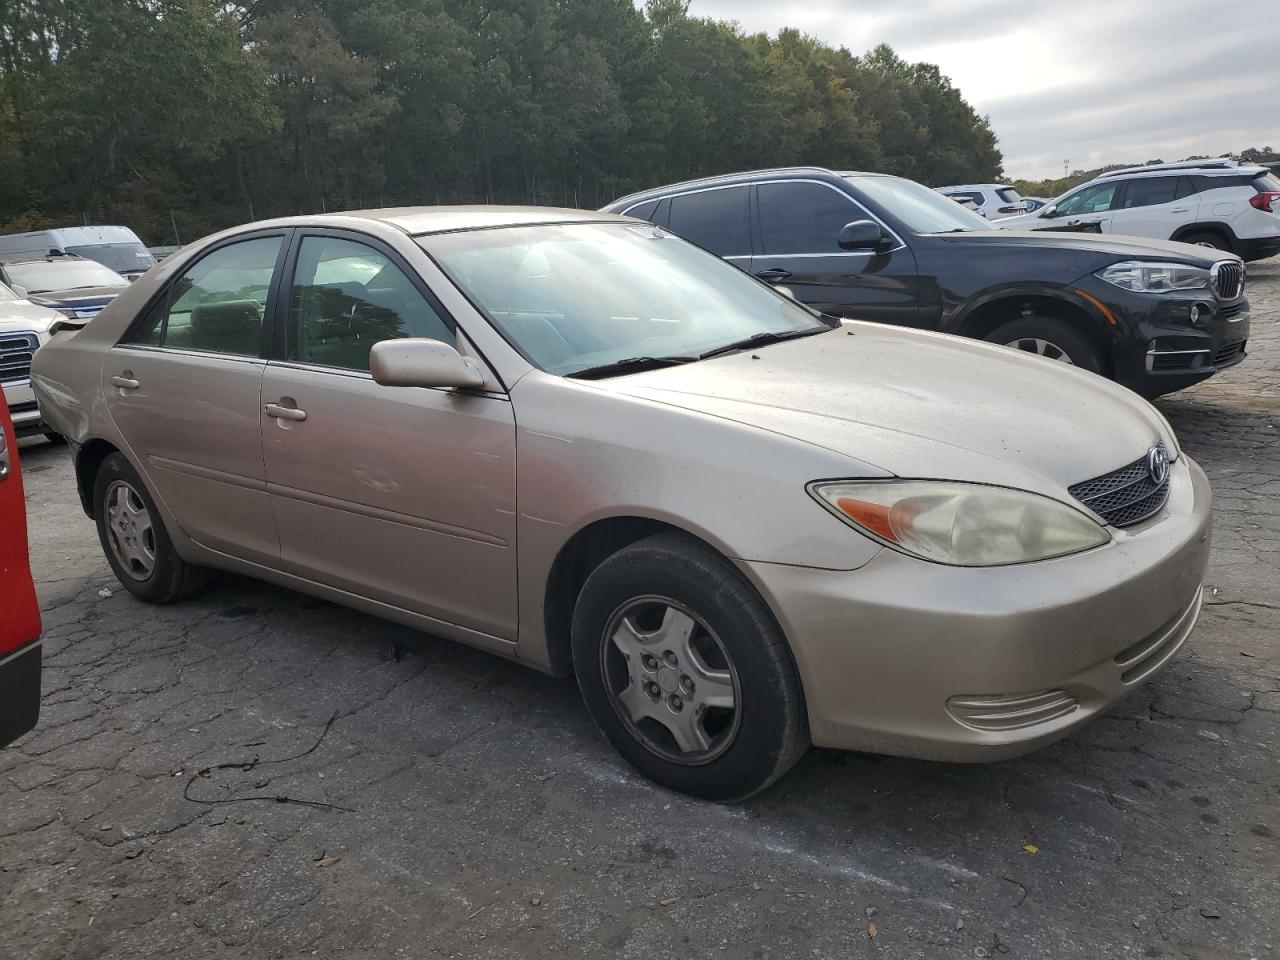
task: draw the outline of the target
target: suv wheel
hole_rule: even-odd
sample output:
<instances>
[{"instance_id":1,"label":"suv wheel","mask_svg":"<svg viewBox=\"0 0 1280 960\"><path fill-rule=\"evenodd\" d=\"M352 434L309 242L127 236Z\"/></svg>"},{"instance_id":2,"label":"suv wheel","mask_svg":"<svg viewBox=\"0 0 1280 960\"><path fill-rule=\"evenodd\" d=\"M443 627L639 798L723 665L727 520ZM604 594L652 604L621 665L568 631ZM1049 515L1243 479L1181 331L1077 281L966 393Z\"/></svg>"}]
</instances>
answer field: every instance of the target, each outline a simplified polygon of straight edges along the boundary
<instances>
[{"instance_id":1,"label":"suv wheel","mask_svg":"<svg viewBox=\"0 0 1280 960\"><path fill-rule=\"evenodd\" d=\"M705 545L679 534L659 534L624 548L603 561L585 582L575 607L572 629L573 660L579 686L591 716L617 750L644 775L668 787L706 799L731 802L761 791L788 770L808 748L807 719L799 680L787 643L766 605L733 566Z\"/></svg>"},{"instance_id":2,"label":"suv wheel","mask_svg":"<svg viewBox=\"0 0 1280 960\"><path fill-rule=\"evenodd\" d=\"M95 477L93 498L95 519L99 536L106 558L120 582L128 591L146 602L166 604L191 594L204 585L207 573L206 569L184 562L176 553L152 498L135 470L123 455L115 452L103 461Z\"/></svg>"},{"instance_id":3,"label":"suv wheel","mask_svg":"<svg viewBox=\"0 0 1280 960\"><path fill-rule=\"evenodd\" d=\"M1218 233L1210 231L1203 231L1189 234L1181 238L1182 242L1229 252L1232 248L1224 236Z\"/></svg>"},{"instance_id":4,"label":"suv wheel","mask_svg":"<svg viewBox=\"0 0 1280 960\"><path fill-rule=\"evenodd\" d=\"M1098 349L1085 337L1060 319L1032 315L1020 318L1002 325L988 335L986 340L1052 360L1073 365L1094 373L1101 373L1103 368Z\"/></svg>"}]
</instances>

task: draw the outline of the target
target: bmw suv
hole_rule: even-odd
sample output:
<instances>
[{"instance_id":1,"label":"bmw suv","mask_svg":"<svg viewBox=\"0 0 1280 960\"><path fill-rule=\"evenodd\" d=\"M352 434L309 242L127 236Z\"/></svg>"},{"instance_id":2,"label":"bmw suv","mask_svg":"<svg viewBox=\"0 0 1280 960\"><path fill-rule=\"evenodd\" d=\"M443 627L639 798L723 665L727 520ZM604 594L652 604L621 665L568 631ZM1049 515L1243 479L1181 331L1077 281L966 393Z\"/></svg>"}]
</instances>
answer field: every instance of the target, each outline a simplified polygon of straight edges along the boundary
<instances>
[{"instance_id":1,"label":"bmw suv","mask_svg":"<svg viewBox=\"0 0 1280 960\"><path fill-rule=\"evenodd\" d=\"M717 254L824 314L935 330L999 343L1105 375L1150 398L1189 386L1244 358L1250 323L1243 262L1237 255L1164 241L1004 230L922 184L894 176L804 167L748 172L667 186L621 198L604 209L653 222Z\"/></svg>"},{"instance_id":2,"label":"bmw suv","mask_svg":"<svg viewBox=\"0 0 1280 960\"><path fill-rule=\"evenodd\" d=\"M1250 262L1280 253L1280 178L1267 167L1221 159L1141 166L1107 172L1032 213L1000 220L997 225L1004 229L1067 232L1105 233L1180 241L1233 252Z\"/></svg>"}]
</instances>

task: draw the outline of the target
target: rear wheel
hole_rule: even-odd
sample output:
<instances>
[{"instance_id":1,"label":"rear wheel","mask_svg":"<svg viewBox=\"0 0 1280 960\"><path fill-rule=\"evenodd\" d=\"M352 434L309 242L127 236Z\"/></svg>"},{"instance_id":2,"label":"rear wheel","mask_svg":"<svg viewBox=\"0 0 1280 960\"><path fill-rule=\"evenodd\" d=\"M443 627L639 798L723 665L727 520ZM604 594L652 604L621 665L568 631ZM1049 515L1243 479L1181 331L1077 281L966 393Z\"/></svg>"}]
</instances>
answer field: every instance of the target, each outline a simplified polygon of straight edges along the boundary
<instances>
[{"instance_id":1,"label":"rear wheel","mask_svg":"<svg viewBox=\"0 0 1280 960\"><path fill-rule=\"evenodd\" d=\"M155 604L166 604L191 594L204 585L208 574L204 568L189 564L179 558L166 531L161 517L145 485L127 459L117 452L102 461L94 481L94 513L100 539L106 558L123 587L141 599Z\"/></svg>"},{"instance_id":2,"label":"rear wheel","mask_svg":"<svg viewBox=\"0 0 1280 960\"><path fill-rule=\"evenodd\" d=\"M1181 242L1212 248L1223 251L1230 251L1231 247L1226 237L1218 233L1210 231L1204 231L1190 234L1181 238Z\"/></svg>"},{"instance_id":3,"label":"rear wheel","mask_svg":"<svg viewBox=\"0 0 1280 960\"><path fill-rule=\"evenodd\" d=\"M587 579L576 603L572 631L574 665L581 692L592 716L616 749L639 771L665 786L706 799L729 801L745 798L767 787L794 764L808 747L807 720L798 676L784 637L763 601L730 563L698 541L678 534L660 534L624 548L604 561Z\"/></svg>"},{"instance_id":4,"label":"rear wheel","mask_svg":"<svg viewBox=\"0 0 1280 960\"><path fill-rule=\"evenodd\" d=\"M986 336L988 341L1040 356L1046 359L1073 365L1094 373L1102 373L1103 365L1098 349L1089 339L1058 318L1034 316L1025 316L1002 325Z\"/></svg>"}]
</instances>

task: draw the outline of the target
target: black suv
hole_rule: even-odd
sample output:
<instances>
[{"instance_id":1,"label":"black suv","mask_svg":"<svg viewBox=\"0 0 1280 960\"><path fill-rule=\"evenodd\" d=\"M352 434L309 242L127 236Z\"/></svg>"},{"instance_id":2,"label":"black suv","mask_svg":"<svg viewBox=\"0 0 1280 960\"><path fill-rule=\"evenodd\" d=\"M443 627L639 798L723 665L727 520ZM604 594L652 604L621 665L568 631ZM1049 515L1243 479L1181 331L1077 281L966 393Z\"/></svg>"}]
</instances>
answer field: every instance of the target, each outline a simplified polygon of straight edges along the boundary
<instances>
[{"instance_id":1,"label":"black suv","mask_svg":"<svg viewBox=\"0 0 1280 960\"><path fill-rule=\"evenodd\" d=\"M820 168L788 168L723 176L654 189L619 199L603 209L651 221L721 256L827 315L911 326L989 340L1090 369L1152 398L1190 385L1244 359L1250 324L1243 261L1233 254L1168 241L1000 230L943 195L912 181L882 174L840 173Z\"/></svg>"}]
</instances>

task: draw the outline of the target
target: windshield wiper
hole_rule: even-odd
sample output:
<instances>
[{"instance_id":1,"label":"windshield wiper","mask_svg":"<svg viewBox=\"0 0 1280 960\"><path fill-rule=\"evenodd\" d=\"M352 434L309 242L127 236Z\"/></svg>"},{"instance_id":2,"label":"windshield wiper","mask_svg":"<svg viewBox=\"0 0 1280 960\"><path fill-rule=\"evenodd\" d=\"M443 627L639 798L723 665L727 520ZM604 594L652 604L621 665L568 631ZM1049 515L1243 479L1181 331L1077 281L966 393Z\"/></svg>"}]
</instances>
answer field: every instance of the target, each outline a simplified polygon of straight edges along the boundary
<instances>
[{"instance_id":1,"label":"windshield wiper","mask_svg":"<svg viewBox=\"0 0 1280 960\"><path fill-rule=\"evenodd\" d=\"M713 349L703 353L698 359L706 359L749 348L777 343L793 339L830 331L835 326L825 323L822 327L782 332L762 332L740 340Z\"/></svg>"},{"instance_id":2,"label":"windshield wiper","mask_svg":"<svg viewBox=\"0 0 1280 960\"><path fill-rule=\"evenodd\" d=\"M690 356L680 356L658 357L641 356L628 358L601 365L586 368L567 374L567 377L581 379L596 379L693 362L701 358Z\"/></svg>"}]
</instances>

